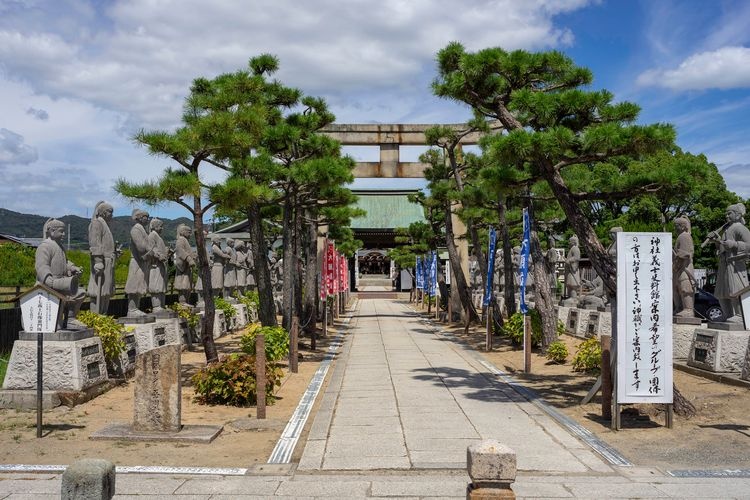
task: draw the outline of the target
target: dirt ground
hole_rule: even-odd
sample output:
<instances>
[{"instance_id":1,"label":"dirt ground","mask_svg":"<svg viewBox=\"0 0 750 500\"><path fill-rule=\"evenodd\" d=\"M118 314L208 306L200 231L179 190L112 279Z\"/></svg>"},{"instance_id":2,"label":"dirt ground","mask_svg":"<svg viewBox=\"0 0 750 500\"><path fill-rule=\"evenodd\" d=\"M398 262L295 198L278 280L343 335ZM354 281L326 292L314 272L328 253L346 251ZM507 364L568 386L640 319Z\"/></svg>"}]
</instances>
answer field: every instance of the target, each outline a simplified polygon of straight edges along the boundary
<instances>
[{"instance_id":1,"label":"dirt ground","mask_svg":"<svg viewBox=\"0 0 750 500\"><path fill-rule=\"evenodd\" d=\"M43 413L44 433L41 439L36 438L36 411L0 410L0 464L68 464L79 458L106 458L118 465L144 465L230 467L250 467L257 463L265 463L325 354L332 336L326 339L318 339L316 351L309 350L309 339L302 339L300 348L303 358L299 363L298 373L292 374L284 366L286 374L278 391L275 404L266 408L266 420L257 420L255 408L243 408L201 405L194 401L194 392L189 380L192 374L206 364L203 350L183 351L182 424L224 425L223 431L211 444L110 441L93 441L88 439L90 434L114 422L133 422L133 382L125 383L86 403L72 408L61 406ZM239 351L239 339L242 332L237 332L217 340L217 347L222 354Z\"/></svg>"},{"instance_id":2,"label":"dirt ground","mask_svg":"<svg viewBox=\"0 0 750 500\"><path fill-rule=\"evenodd\" d=\"M133 383L126 383L91 401L73 408L60 407L44 412L44 438L35 438L35 411L0 410L0 464L67 464L78 458L106 457L119 465L154 465L222 467L248 467L266 461L326 351L333 334L327 339L320 339L315 353L309 350L309 338L301 341L302 360L297 374L286 374L276 404L267 408L267 419L261 422L255 418L255 409L200 405L195 402L188 378L206 361L202 351L182 352L184 378L182 408L182 424L216 424L225 426L221 435L211 444L186 444L113 441L90 441L87 436L112 422L132 422ZM678 388L697 407L698 415L688 420L675 415L674 429L664 427L664 414L657 405L635 405L626 407L620 432L610 431L609 422L601 418L601 403L598 395L589 405L578 404L597 378L593 375L573 372L570 363L580 339L564 336L570 355L567 363L560 365L551 363L534 351L532 357L532 374L523 374L523 351L502 337L495 337L493 352L484 353L484 330L475 327L465 336L461 327L450 331L458 341L473 347L496 366L536 391L549 403L580 423L617 449L636 465L653 466L671 470L685 468L750 468L750 389L722 384L674 370L674 379ZM216 341L220 351L226 353L238 350L239 332ZM294 459L300 455L302 446L297 448ZM314 409L307 426L314 417Z\"/></svg>"},{"instance_id":3,"label":"dirt ground","mask_svg":"<svg viewBox=\"0 0 750 500\"><path fill-rule=\"evenodd\" d=\"M450 330L456 337L471 346L496 366L539 393L544 400L581 424L618 450L636 465L653 466L671 470L686 468L750 468L750 389L719 383L674 369L674 381L677 387L696 407L697 415L689 420L675 415L673 429L665 427L665 413L662 405L623 405L622 430L614 431L610 430L610 420L601 419L601 399L599 393L589 404L581 405L581 401L594 384L596 375L573 372L571 362L581 339L566 335L561 338L567 345L570 354L565 364L551 363L536 350L532 354L532 374L523 374L523 352L521 346L513 346L507 338L495 336L493 352L484 352L485 333L477 328L464 336L462 328Z\"/></svg>"}]
</instances>

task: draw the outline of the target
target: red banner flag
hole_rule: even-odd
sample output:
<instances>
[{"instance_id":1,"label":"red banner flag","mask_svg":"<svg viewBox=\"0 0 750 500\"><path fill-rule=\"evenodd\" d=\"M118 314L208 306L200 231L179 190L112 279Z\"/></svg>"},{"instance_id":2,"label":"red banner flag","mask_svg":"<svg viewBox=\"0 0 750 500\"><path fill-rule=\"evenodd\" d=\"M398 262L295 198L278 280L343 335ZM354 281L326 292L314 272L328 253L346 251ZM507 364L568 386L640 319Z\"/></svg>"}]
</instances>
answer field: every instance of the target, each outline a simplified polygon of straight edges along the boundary
<instances>
[{"instance_id":1,"label":"red banner flag","mask_svg":"<svg viewBox=\"0 0 750 500\"><path fill-rule=\"evenodd\" d=\"M343 292L347 290L347 281L346 277L347 271L347 260L344 255L340 254L340 274L339 272L340 278L340 291Z\"/></svg>"},{"instance_id":2,"label":"red banner flag","mask_svg":"<svg viewBox=\"0 0 750 500\"><path fill-rule=\"evenodd\" d=\"M336 293L334 288L335 284L335 274L336 270L335 265L335 249L333 241L329 241L327 245L326 260L326 283L327 291L328 295L332 295Z\"/></svg>"}]
</instances>

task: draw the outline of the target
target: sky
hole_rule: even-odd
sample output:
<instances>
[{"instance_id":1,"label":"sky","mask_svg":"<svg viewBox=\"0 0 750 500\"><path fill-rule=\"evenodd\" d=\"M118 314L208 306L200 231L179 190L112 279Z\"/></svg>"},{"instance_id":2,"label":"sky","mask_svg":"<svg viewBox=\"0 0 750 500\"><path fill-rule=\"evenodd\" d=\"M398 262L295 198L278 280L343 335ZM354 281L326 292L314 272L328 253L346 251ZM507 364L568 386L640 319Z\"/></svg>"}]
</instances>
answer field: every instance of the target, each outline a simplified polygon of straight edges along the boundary
<instances>
[{"instance_id":1,"label":"sky","mask_svg":"<svg viewBox=\"0 0 750 500\"><path fill-rule=\"evenodd\" d=\"M594 73L592 88L612 90L616 101L633 101L642 107L639 123L669 122L676 126L681 149L706 156L720 168L731 190L750 198L750 2L725 0L345 0L211 0L0 0L0 207L44 216L89 215L98 200L113 202L116 215L129 214L135 205L115 194L111 187L119 177L138 182L156 178L171 161L153 157L131 140L137 130L172 130L179 126L182 105L192 80L245 68L250 58L263 53L276 54L282 67L275 77L309 95L324 97L340 123L458 123L470 118L469 108L432 96L429 83L435 76L435 54L452 41L459 41L470 51L496 46L509 50L561 50ZM177 205L150 208L152 215L171 218L188 214ZM350 148L345 151L361 161L375 161L378 148ZM403 150L403 161L414 161L420 150ZM220 180L219 172L209 172L208 180ZM380 186L358 180L356 187Z\"/></svg>"}]
</instances>

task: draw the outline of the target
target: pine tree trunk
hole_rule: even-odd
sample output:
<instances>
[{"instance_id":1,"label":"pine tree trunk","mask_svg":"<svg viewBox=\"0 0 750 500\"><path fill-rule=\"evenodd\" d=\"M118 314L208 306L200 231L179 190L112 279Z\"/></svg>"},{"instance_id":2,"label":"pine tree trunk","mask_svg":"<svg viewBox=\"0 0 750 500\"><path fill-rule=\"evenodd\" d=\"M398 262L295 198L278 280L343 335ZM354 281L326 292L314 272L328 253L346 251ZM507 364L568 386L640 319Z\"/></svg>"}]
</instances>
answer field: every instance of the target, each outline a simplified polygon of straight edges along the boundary
<instances>
[{"instance_id":1,"label":"pine tree trunk","mask_svg":"<svg viewBox=\"0 0 750 500\"><path fill-rule=\"evenodd\" d=\"M674 411L676 414L686 418L690 418L694 417L697 413L695 406L680 392L675 384L673 384L673 399Z\"/></svg>"},{"instance_id":2,"label":"pine tree trunk","mask_svg":"<svg viewBox=\"0 0 750 500\"><path fill-rule=\"evenodd\" d=\"M204 315L201 321L201 341L203 345L207 364L218 360L218 354L214 343L213 334L215 315L215 306L212 294L211 285L211 276L210 265L206 248L203 223L203 213L200 204L200 199L196 197L194 201L194 230L196 242L196 248L198 260L198 269L203 285L203 289L201 292L204 303Z\"/></svg>"},{"instance_id":3,"label":"pine tree trunk","mask_svg":"<svg viewBox=\"0 0 750 500\"><path fill-rule=\"evenodd\" d=\"M295 210L296 215L294 219L293 246L294 251L293 256L293 270L292 274L293 294L293 299L292 303L293 309L293 316L296 316L298 319L302 317L302 296L303 274L302 257L303 259L303 219L301 209Z\"/></svg>"},{"instance_id":4,"label":"pine tree trunk","mask_svg":"<svg viewBox=\"0 0 750 500\"><path fill-rule=\"evenodd\" d=\"M260 206L256 204L252 204L247 209L247 216L254 263L254 274L259 296L259 320L263 326L277 326L277 322L270 273L268 258L268 249L263 230Z\"/></svg>"},{"instance_id":5,"label":"pine tree trunk","mask_svg":"<svg viewBox=\"0 0 750 500\"><path fill-rule=\"evenodd\" d=\"M467 325L472 321L479 320L478 316L471 302L471 298L469 293L465 275L464 275L454 239L454 233L452 223L452 212L450 208L450 201L446 201L445 214L446 220L445 224L446 244L451 265L452 274L451 287L455 286L467 318Z\"/></svg>"},{"instance_id":6,"label":"pine tree trunk","mask_svg":"<svg viewBox=\"0 0 750 500\"><path fill-rule=\"evenodd\" d=\"M529 207L531 224L530 239L532 262L532 270L534 278L535 290L535 307L540 315L542 327L542 347L546 352L546 347L557 339L557 319L554 308L554 300L549 285L550 281L547 262L542 252L536 229L536 225L533 216L533 209Z\"/></svg>"},{"instance_id":7,"label":"pine tree trunk","mask_svg":"<svg viewBox=\"0 0 750 500\"><path fill-rule=\"evenodd\" d=\"M282 282L282 325L288 332L291 326L293 283L293 263L294 255L293 232L293 222L294 212L293 208L292 195L288 194L287 198L284 204L282 218L282 239L283 243Z\"/></svg>"},{"instance_id":8,"label":"pine tree trunk","mask_svg":"<svg viewBox=\"0 0 750 500\"><path fill-rule=\"evenodd\" d=\"M305 261L304 290L303 316L304 331L311 337L316 331L317 309L318 297L319 293L317 279L318 275L317 244L317 216L313 211L308 209L306 213L308 221L305 225L304 251Z\"/></svg>"}]
</instances>

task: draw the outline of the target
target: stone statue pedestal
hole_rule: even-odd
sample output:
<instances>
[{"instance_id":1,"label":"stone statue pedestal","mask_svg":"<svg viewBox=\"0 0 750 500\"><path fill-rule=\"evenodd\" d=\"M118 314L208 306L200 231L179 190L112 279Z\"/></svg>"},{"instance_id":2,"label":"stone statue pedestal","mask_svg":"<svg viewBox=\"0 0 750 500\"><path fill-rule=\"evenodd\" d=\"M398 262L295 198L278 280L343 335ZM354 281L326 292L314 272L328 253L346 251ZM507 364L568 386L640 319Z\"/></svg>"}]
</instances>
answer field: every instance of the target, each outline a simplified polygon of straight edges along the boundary
<instances>
[{"instance_id":1,"label":"stone statue pedestal","mask_svg":"<svg viewBox=\"0 0 750 500\"><path fill-rule=\"evenodd\" d=\"M43 390L53 392L82 393L71 398L80 401L95 397L96 388L108 381L107 369L100 339L89 328L80 330L62 330L52 333L45 333L43 345ZM12 393L16 391L36 391L37 363L37 333L21 332L13 347L0 397L0 402L3 407L36 407L35 398L22 397L16 398ZM50 406L54 397L49 395Z\"/></svg>"},{"instance_id":2,"label":"stone statue pedestal","mask_svg":"<svg viewBox=\"0 0 750 500\"><path fill-rule=\"evenodd\" d=\"M244 305L246 304L239 303L233 304L236 314L232 321L232 326L231 330L241 329L248 325L248 320L247 307Z\"/></svg>"},{"instance_id":3,"label":"stone statue pedestal","mask_svg":"<svg viewBox=\"0 0 750 500\"><path fill-rule=\"evenodd\" d=\"M223 311L217 310L216 309L215 314L213 329L213 338L216 339L220 337L227 332L227 328L225 319ZM199 326L200 335L202 336L202 319L205 315L204 310L198 313L201 319Z\"/></svg>"},{"instance_id":4,"label":"stone statue pedestal","mask_svg":"<svg viewBox=\"0 0 750 500\"><path fill-rule=\"evenodd\" d=\"M709 324L709 328L699 328L695 329L687 364L691 366L714 372L731 372L738 373L742 371L747 354L750 331L743 330L739 331L718 330L710 327L714 324Z\"/></svg>"},{"instance_id":5,"label":"stone statue pedestal","mask_svg":"<svg viewBox=\"0 0 750 500\"><path fill-rule=\"evenodd\" d=\"M702 324L701 318L695 317L691 317L674 315L673 318L673 325L692 325L697 326Z\"/></svg>"},{"instance_id":6,"label":"stone statue pedestal","mask_svg":"<svg viewBox=\"0 0 750 500\"><path fill-rule=\"evenodd\" d=\"M182 333L180 327L180 321L176 312L169 310L164 310L155 314L157 327L164 327L166 344L175 344L179 345L183 342L181 341Z\"/></svg>"},{"instance_id":7,"label":"stone statue pedestal","mask_svg":"<svg viewBox=\"0 0 750 500\"><path fill-rule=\"evenodd\" d=\"M693 339L696 328L696 325L692 324L673 323L672 327L673 335L673 359L686 361L689 357L692 347Z\"/></svg>"},{"instance_id":8,"label":"stone statue pedestal","mask_svg":"<svg viewBox=\"0 0 750 500\"><path fill-rule=\"evenodd\" d=\"M141 316L136 318L128 317L119 318L118 321L123 324L128 332L134 335L137 355L152 349L167 344L166 327L161 323L157 323L153 316ZM150 321L140 321L139 318L150 318Z\"/></svg>"}]
</instances>

